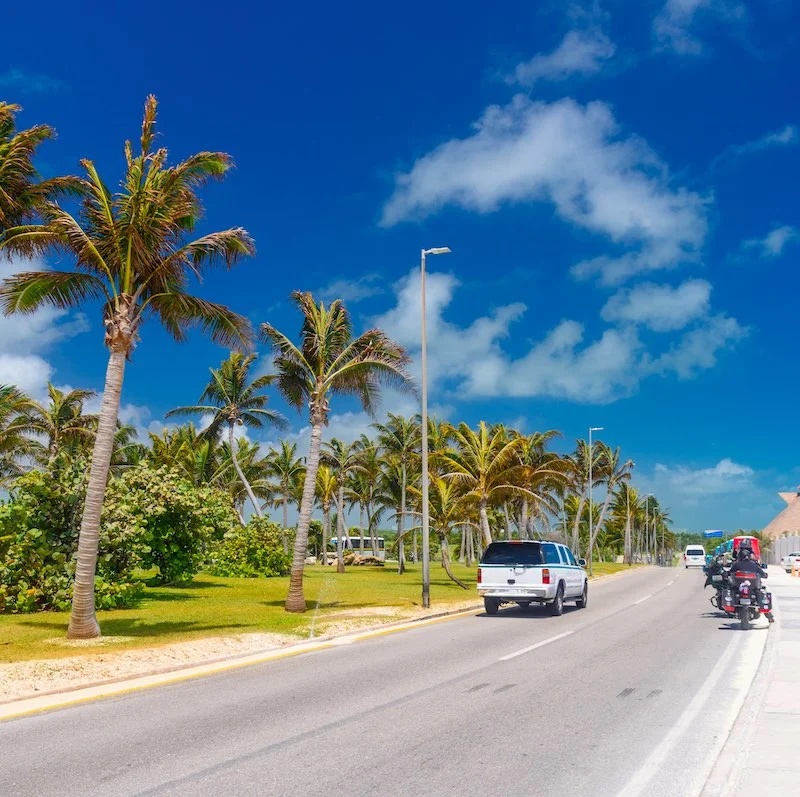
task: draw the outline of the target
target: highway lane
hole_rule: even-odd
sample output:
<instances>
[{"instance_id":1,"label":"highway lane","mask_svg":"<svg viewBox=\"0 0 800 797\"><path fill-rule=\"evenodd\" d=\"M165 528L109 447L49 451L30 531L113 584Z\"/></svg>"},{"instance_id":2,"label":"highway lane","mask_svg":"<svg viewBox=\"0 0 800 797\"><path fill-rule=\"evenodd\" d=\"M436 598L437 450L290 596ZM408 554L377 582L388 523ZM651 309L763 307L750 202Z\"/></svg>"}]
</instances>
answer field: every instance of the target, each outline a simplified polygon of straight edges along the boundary
<instances>
[{"instance_id":1,"label":"highway lane","mask_svg":"<svg viewBox=\"0 0 800 797\"><path fill-rule=\"evenodd\" d=\"M340 791L356 795L614 794L683 795L698 793L757 666L766 630L745 633L710 608L699 571L651 568L592 584L589 607L554 619L541 609L524 612L511 606L493 618L481 614L300 656L43 714L0 723L0 767L3 795L327 795Z\"/></svg>"}]
</instances>

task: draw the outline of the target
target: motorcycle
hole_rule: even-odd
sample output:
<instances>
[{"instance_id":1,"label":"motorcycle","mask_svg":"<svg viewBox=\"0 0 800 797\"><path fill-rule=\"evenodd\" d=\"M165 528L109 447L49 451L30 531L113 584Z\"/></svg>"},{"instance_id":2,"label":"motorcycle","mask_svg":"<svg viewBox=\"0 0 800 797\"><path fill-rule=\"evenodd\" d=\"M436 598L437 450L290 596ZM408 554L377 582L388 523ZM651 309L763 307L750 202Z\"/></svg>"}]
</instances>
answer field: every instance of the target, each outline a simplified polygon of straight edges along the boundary
<instances>
[{"instance_id":1,"label":"motorcycle","mask_svg":"<svg viewBox=\"0 0 800 797\"><path fill-rule=\"evenodd\" d=\"M710 599L712 606L721 611L725 611L730 614L735 614L735 612L729 611L725 608L724 593L728 586L727 575L724 561L720 558L711 561L704 569L707 577L704 587L711 586L715 589L715 593Z\"/></svg>"},{"instance_id":2,"label":"motorcycle","mask_svg":"<svg viewBox=\"0 0 800 797\"><path fill-rule=\"evenodd\" d=\"M751 626L752 622L762 614L766 615L768 620L772 623L772 597L770 593L762 588L761 578L758 574L745 572L737 572L735 562L728 576L729 586L723 590L721 609L728 614L738 616L742 630L748 630Z\"/></svg>"}]
</instances>

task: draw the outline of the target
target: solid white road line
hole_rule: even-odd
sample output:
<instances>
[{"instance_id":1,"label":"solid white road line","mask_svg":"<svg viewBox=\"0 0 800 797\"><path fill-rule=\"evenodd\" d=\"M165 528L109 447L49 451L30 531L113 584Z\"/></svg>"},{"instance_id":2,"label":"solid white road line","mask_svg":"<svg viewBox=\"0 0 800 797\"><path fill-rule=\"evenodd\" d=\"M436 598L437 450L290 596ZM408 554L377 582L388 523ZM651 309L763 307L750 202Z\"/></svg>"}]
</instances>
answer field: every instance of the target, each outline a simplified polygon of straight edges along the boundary
<instances>
[{"instance_id":1,"label":"solid white road line","mask_svg":"<svg viewBox=\"0 0 800 797\"><path fill-rule=\"evenodd\" d=\"M649 594L644 597L632 603L631 605L637 605L642 603L652 597L652 594Z\"/></svg>"},{"instance_id":2,"label":"solid white road line","mask_svg":"<svg viewBox=\"0 0 800 797\"><path fill-rule=\"evenodd\" d=\"M568 631L552 637L535 644L522 649L502 657L497 660L499 661L506 661L527 653L573 634L575 631Z\"/></svg>"},{"instance_id":3,"label":"solid white road line","mask_svg":"<svg viewBox=\"0 0 800 797\"><path fill-rule=\"evenodd\" d=\"M659 774L671 750L692 725L715 690L719 682L728 671L730 663L743 637L739 634L735 634L715 666L690 703L666 735L619 793L617 797L637 797L645 791L650 781Z\"/></svg>"}]
</instances>

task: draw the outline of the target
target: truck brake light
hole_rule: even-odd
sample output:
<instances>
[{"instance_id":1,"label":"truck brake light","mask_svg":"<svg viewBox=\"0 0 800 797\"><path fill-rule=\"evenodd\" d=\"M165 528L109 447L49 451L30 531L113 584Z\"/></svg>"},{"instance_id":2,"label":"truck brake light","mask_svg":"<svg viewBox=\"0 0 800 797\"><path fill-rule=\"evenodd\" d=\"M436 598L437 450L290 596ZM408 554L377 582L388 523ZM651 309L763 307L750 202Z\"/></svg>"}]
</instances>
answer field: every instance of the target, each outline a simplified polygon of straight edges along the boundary
<instances>
[{"instance_id":1,"label":"truck brake light","mask_svg":"<svg viewBox=\"0 0 800 797\"><path fill-rule=\"evenodd\" d=\"M551 583L550 580L550 573L549 569L545 568L542 572L542 583L548 585Z\"/></svg>"},{"instance_id":2,"label":"truck brake light","mask_svg":"<svg viewBox=\"0 0 800 797\"><path fill-rule=\"evenodd\" d=\"M477 573L477 582L479 585L482 581L481 574L481 570L482 569L478 568Z\"/></svg>"}]
</instances>

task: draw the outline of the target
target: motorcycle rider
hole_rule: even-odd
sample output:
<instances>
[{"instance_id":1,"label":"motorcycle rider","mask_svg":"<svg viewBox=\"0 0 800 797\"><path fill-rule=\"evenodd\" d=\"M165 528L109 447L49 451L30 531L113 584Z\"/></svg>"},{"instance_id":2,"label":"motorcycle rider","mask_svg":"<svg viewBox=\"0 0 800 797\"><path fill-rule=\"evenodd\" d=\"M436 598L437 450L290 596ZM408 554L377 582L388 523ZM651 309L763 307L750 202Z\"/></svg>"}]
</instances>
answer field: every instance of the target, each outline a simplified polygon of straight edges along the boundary
<instances>
[{"instance_id":1,"label":"motorcycle rider","mask_svg":"<svg viewBox=\"0 0 800 797\"><path fill-rule=\"evenodd\" d=\"M729 574L729 579L736 573L750 574L762 578L767 578L767 573L754 558L752 547L748 540L744 540L739 547L736 558L731 564ZM762 601L761 588L755 589L757 602L761 605ZM770 623L775 621L770 611L765 615Z\"/></svg>"},{"instance_id":2,"label":"motorcycle rider","mask_svg":"<svg viewBox=\"0 0 800 797\"><path fill-rule=\"evenodd\" d=\"M724 575L725 565L722 555L718 555L712 559L712 561L704 568L707 576L705 581L704 588L710 585L716 586L713 582L713 575Z\"/></svg>"}]
</instances>

